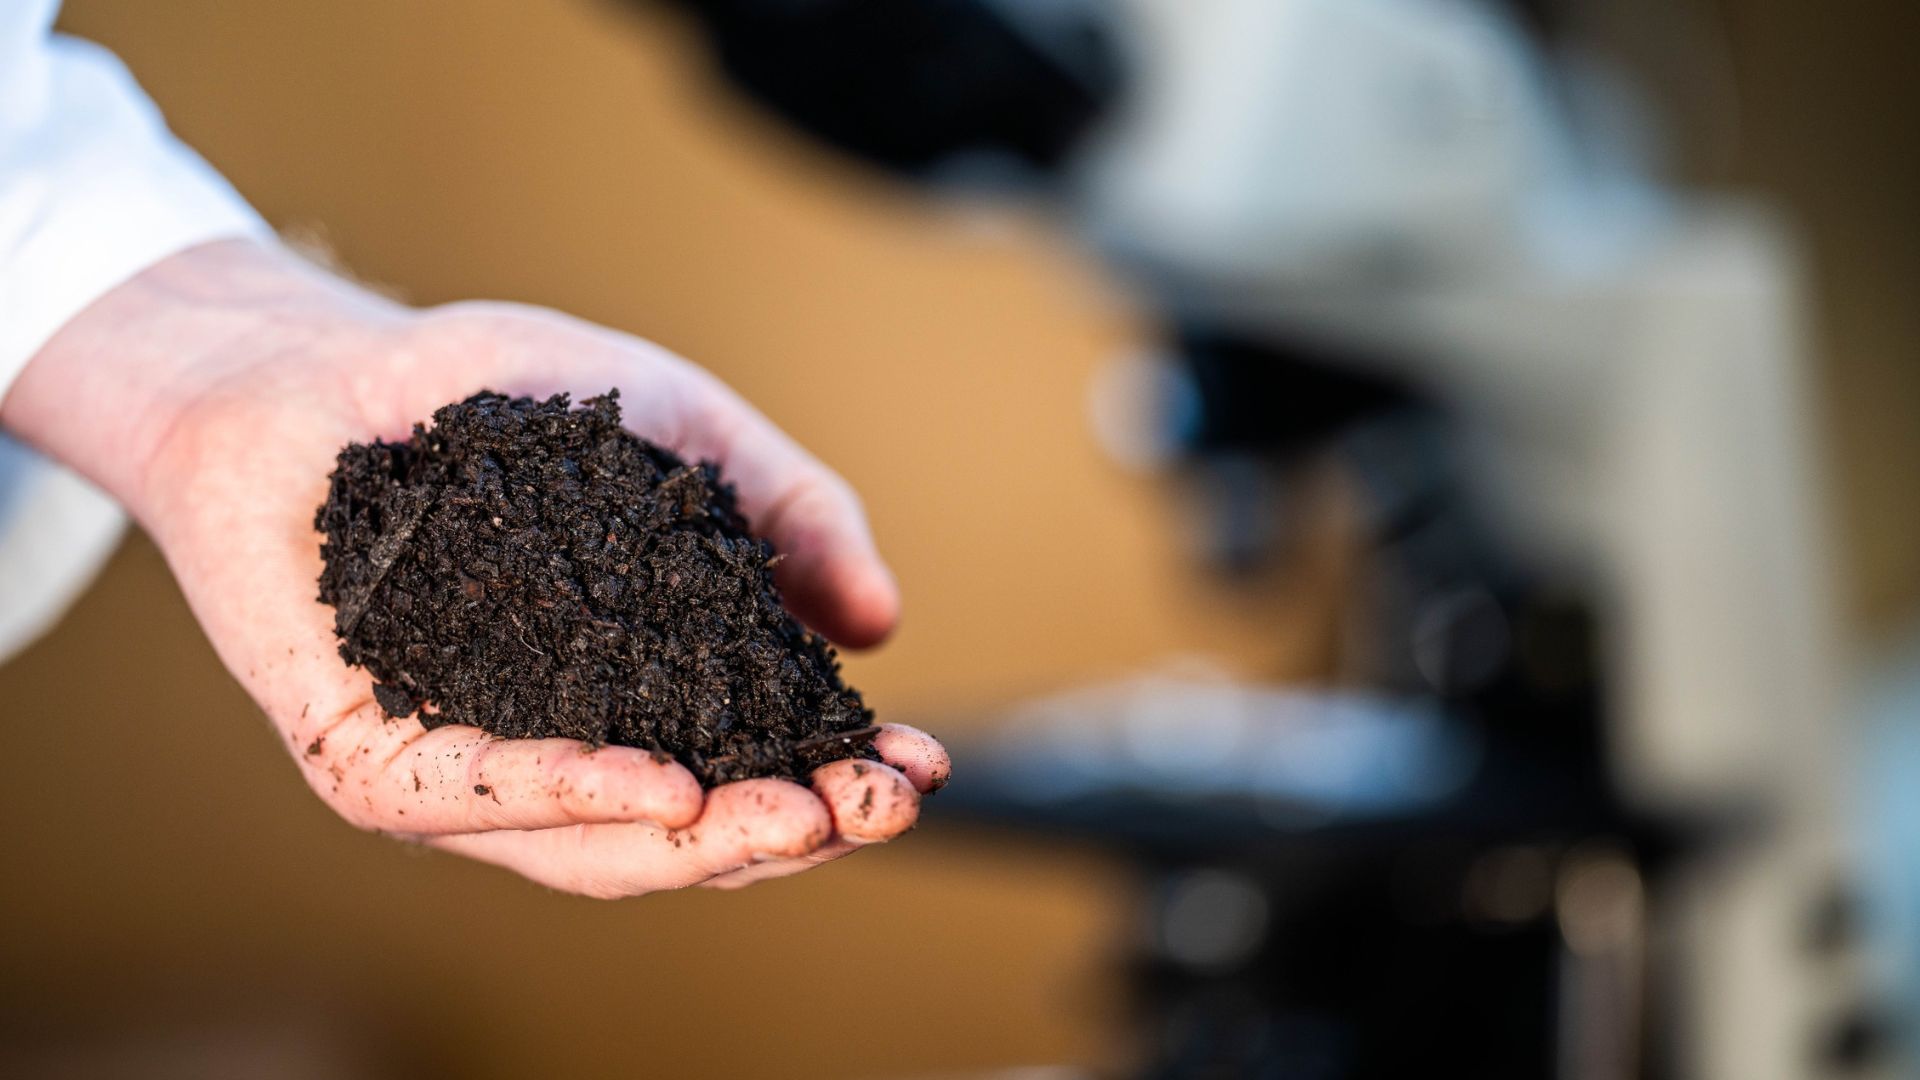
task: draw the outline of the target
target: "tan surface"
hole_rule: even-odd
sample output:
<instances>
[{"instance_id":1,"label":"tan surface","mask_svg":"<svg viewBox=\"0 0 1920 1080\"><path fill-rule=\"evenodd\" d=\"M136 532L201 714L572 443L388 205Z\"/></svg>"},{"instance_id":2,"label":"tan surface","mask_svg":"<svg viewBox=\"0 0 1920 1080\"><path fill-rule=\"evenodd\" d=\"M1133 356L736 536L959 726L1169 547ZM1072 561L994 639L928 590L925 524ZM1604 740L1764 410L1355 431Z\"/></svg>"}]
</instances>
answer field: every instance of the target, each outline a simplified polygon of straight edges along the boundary
<instances>
[{"instance_id":1,"label":"tan surface","mask_svg":"<svg viewBox=\"0 0 1920 1080\"><path fill-rule=\"evenodd\" d=\"M1908 634L1920 605L1920 204L1920 125L1913 124L1913 107L1920 99L1920 71L1912 62L1911 44L1920 33L1920 7L1898 2L1855 5L1841 18L1830 7L1787 0L1743 0L1727 5L1731 47L1748 108L1742 125L1743 155L1732 179L1762 187L1785 204L1801 227L1813 268L1834 482L1830 491L1845 546L1848 607L1860 632L1877 639Z\"/></svg>"}]
</instances>

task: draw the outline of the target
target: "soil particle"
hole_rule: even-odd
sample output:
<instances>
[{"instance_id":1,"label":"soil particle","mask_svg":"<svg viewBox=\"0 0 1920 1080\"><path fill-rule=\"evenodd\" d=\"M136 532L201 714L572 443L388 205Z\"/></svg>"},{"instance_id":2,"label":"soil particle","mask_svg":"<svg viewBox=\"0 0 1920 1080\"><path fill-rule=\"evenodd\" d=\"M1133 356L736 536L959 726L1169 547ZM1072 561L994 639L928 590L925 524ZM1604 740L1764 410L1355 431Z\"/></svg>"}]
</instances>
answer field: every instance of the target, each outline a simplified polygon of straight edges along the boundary
<instances>
[{"instance_id":1,"label":"soil particle","mask_svg":"<svg viewBox=\"0 0 1920 1080\"><path fill-rule=\"evenodd\" d=\"M395 686L380 682L376 682L373 687L373 696L387 717L394 718L402 718L412 715L417 708L417 704L407 692Z\"/></svg>"},{"instance_id":2,"label":"soil particle","mask_svg":"<svg viewBox=\"0 0 1920 1080\"><path fill-rule=\"evenodd\" d=\"M324 536L320 599L334 607L342 657L373 674L375 699L390 718L419 714L423 725L467 724L507 738L565 737L637 747L679 760L708 786L761 775L803 780L820 764L847 757L871 758L872 713L841 679L833 649L786 613L772 578L773 548L752 534L730 488L711 463L692 464L622 429L614 392L571 410L565 394L542 401L483 393L439 410L404 443L353 444L342 450L315 525Z\"/></svg>"}]
</instances>

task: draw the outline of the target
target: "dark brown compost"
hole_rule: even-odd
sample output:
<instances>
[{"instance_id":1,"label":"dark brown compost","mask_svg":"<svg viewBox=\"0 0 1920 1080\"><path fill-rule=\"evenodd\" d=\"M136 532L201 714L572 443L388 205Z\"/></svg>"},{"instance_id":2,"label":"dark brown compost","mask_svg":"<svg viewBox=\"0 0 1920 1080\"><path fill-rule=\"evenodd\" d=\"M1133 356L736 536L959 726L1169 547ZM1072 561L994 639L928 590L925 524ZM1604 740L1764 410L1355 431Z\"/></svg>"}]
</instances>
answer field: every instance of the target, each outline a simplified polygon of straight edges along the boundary
<instances>
[{"instance_id":1,"label":"dark brown compost","mask_svg":"<svg viewBox=\"0 0 1920 1080\"><path fill-rule=\"evenodd\" d=\"M774 583L771 545L755 537L713 464L691 464L623 429L615 392L570 408L565 394L541 401L484 392L440 409L404 443L351 444L341 452L315 526L324 535L320 599L334 607L341 656L374 675L376 699L390 717L420 716L428 727L460 723L515 738L561 736L670 753L708 785L757 776L803 779L820 763L856 755L871 757L872 713L841 679L833 650L786 612Z\"/></svg>"}]
</instances>

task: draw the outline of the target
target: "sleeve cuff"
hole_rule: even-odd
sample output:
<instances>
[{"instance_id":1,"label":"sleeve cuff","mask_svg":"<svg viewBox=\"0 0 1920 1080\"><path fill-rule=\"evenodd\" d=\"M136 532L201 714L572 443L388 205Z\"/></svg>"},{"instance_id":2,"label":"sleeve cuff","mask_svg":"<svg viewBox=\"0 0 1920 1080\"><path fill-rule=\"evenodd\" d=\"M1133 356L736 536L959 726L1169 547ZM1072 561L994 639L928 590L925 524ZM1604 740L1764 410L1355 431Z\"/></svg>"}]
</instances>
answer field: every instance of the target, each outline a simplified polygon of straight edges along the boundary
<instances>
[{"instance_id":1,"label":"sleeve cuff","mask_svg":"<svg viewBox=\"0 0 1920 1080\"><path fill-rule=\"evenodd\" d=\"M83 591L119 543L125 524L124 514L111 499L83 479L0 434L0 664L25 647L54 624Z\"/></svg>"},{"instance_id":2,"label":"sleeve cuff","mask_svg":"<svg viewBox=\"0 0 1920 1080\"><path fill-rule=\"evenodd\" d=\"M223 238L272 236L272 230L216 172L172 136L121 64L104 50L80 41L56 38L51 46L53 61L47 76L52 101L39 122L23 131L0 132L0 397L34 354L65 324L97 298L157 262L188 247Z\"/></svg>"}]
</instances>

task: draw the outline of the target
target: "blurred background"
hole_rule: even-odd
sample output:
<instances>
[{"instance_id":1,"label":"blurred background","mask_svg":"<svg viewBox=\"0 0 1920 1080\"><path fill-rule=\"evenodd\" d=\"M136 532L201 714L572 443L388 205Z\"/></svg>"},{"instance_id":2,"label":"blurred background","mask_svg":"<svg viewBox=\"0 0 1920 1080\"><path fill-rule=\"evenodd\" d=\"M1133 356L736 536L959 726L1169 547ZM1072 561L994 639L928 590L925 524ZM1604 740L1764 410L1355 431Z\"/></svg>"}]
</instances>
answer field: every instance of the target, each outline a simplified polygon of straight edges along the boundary
<instances>
[{"instance_id":1,"label":"blurred background","mask_svg":"<svg viewBox=\"0 0 1920 1080\"><path fill-rule=\"evenodd\" d=\"M1908 4L1807 5L1775 0L1222 0L321 2L69 0L62 27L118 51L181 133L284 231L413 303L491 296L549 305L656 340L709 366L856 484L908 598L898 638L847 667L880 715L928 726L956 748L958 775L913 837L814 873L745 891L594 904L346 829L319 804L206 646L151 544L134 535L62 626L0 671L10 741L0 771L11 870L0 890L0 1074L30 1076L1316 1077L1913 1076L1906 1040L1920 953L1920 547L1920 80L1906 56L1920 21Z\"/></svg>"}]
</instances>

